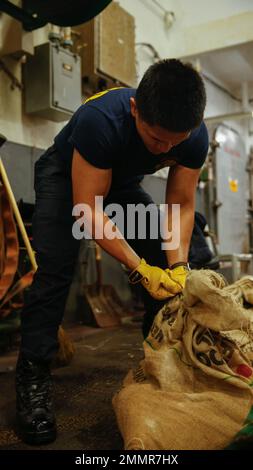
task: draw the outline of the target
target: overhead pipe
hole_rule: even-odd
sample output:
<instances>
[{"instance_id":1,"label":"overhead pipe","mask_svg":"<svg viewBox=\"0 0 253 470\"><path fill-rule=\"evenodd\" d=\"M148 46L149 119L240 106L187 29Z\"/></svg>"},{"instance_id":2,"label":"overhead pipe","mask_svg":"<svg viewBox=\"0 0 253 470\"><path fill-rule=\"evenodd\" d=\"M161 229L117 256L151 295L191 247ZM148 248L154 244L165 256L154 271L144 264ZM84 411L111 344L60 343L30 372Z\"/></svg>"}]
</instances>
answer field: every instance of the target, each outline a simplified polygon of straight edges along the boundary
<instances>
[{"instance_id":1,"label":"overhead pipe","mask_svg":"<svg viewBox=\"0 0 253 470\"><path fill-rule=\"evenodd\" d=\"M248 82L242 82L241 90L242 100L242 107L243 111L247 112L251 110L250 108L249 99L249 91Z\"/></svg>"},{"instance_id":2,"label":"overhead pipe","mask_svg":"<svg viewBox=\"0 0 253 470\"><path fill-rule=\"evenodd\" d=\"M239 120L247 118L248 119L252 119L253 117L253 111L239 111L241 112L228 113L226 114L213 116L204 118L205 122L210 123L223 122L221 121L228 120Z\"/></svg>"},{"instance_id":3,"label":"overhead pipe","mask_svg":"<svg viewBox=\"0 0 253 470\"><path fill-rule=\"evenodd\" d=\"M205 121L209 123L220 122L224 120L233 120L248 119L252 119L253 117L253 111L250 106L249 97L249 93L248 84L247 82L243 82L241 88L241 94L242 110L237 112L227 113L227 114L210 117L205 118Z\"/></svg>"}]
</instances>

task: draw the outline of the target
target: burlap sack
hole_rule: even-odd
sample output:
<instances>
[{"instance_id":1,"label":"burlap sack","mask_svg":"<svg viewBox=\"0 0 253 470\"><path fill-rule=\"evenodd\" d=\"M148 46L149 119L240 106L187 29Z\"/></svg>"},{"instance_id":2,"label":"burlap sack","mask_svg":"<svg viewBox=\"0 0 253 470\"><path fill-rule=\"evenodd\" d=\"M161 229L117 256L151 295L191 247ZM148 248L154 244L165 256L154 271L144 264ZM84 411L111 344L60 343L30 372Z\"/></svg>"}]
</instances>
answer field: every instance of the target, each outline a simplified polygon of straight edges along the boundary
<instances>
[{"instance_id":1,"label":"burlap sack","mask_svg":"<svg viewBox=\"0 0 253 470\"><path fill-rule=\"evenodd\" d=\"M183 295L175 297L164 306L157 315L148 338L144 342L145 357L136 371L130 371L125 380L122 389L113 397L113 404L126 449L180 450L221 449L225 448L242 427L251 408L253 400L253 371L252 367L253 351L253 277L245 278L227 287L222 277L213 271L202 270L190 272Z\"/></svg>"}]
</instances>

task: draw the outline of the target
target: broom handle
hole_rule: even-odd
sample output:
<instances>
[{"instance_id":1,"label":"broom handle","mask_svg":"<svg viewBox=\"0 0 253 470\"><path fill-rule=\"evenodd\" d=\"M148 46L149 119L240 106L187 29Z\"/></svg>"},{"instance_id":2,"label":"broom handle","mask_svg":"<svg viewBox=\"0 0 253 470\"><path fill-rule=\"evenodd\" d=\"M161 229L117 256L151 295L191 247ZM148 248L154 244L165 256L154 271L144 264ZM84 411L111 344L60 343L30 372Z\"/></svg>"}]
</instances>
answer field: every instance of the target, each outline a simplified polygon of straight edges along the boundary
<instances>
[{"instance_id":1,"label":"broom handle","mask_svg":"<svg viewBox=\"0 0 253 470\"><path fill-rule=\"evenodd\" d=\"M96 282L98 294L100 292L102 284L102 276L101 259L101 249L99 245L95 242L96 261L97 281Z\"/></svg>"},{"instance_id":2,"label":"broom handle","mask_svg":"<svg viewBox=\"0 0 253 470\"><path fill-rule=\"evenodd\" d=\"M4 165L1 158L0 159L0 174L2 178L3 183L6 189L16 220L23 239L24 243L26 247L31 264L35 272L37 269L37 264L34 253L32 249L31 244L27 235L27 233L22 219L13 193Z\"/></svg>"},{"instance_id":3,"label":"broom handle","mask_svg":"<svg viewBox=\"0 0 253 470\"><path fill-rule=\"evenodd\" d=\"M14 214L20 231L27 250L30 261L35 272L38 267L30 241L27 235L27 233L17 205L9 180L2 161L0 156L0 174L8 195ZM66 363L69 363L74 352L74 348L72 344L61 325L58 331L58 336L60 348L58 354L60 353Z\"/></svg>"}]
</instances>

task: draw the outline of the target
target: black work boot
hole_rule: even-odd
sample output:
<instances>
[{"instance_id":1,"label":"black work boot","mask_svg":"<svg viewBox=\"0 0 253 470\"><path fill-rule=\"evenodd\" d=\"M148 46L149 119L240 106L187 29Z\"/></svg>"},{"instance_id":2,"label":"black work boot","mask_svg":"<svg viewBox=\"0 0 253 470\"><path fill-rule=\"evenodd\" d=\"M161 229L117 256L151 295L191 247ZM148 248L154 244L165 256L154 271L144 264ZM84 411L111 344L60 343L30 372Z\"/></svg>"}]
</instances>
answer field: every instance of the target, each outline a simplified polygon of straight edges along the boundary
<instances>
[{"instance_id":1,"label":"black work boot","mask_svg":"<svg viewBox=\"0 0 253 470\"><path fill-rule=\"evenodd\" d=\"M16 412L18 433L25 443L37 445L47 443L54 441L56 437L56 423L54 414L53 399L53 393L52 380L49 365L45 363L39 363L25 358L20 355L18 359L16 370L16 382L17 404Z\"/></svg>"}]
</instances>

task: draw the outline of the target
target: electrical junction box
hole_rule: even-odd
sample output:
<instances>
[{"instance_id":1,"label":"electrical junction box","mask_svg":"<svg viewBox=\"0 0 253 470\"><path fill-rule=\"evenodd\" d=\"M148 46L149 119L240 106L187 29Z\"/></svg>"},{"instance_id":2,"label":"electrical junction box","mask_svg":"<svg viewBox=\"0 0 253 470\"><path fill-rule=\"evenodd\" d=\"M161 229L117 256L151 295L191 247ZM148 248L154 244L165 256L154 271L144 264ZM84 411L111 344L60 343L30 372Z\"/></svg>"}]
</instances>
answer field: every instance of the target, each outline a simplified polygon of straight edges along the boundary
<instances>
[{"instance_id":1,"label":"electrical junction box","mask_svg":"<svg viewBox=\"0 0 253 470\"><path fill-rule=\"evenodd\" d=\"M24 69L25 101L25 109L26 113L38 116L49 120L58 122L68 120L80 105L82 100L81 89L81 70L80 57L68 50L52 42L36 46L34 56L28 57Z\"/></svg>"}]
</instances>

